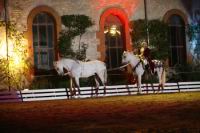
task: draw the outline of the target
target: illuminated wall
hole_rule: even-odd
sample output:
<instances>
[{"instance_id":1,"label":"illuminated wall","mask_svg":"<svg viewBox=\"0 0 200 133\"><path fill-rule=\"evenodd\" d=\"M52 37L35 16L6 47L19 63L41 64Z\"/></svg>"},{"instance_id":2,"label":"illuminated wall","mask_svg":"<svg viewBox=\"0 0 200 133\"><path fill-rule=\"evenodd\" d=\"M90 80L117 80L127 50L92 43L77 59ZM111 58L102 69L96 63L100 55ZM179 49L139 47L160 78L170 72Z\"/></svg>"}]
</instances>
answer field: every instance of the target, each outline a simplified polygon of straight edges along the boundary
<instances>
[{"instance_id":1,"label":"illuminated wall","mask_svg":"<svg viewBox=\"0 0 200 133\"><path fill-rule=\"evenodd\" d=\"M120 10L119 16L127 16L120 19L126 23L126 31L125 29L126 34L129 34L128 22L132 20L140 19L144 19L144 0L25 0L27 1L21 0L9 0L9 14L11 21L17 22L17 28L21 31L26 31L26 37L29 41L29 45L33 43L30 35L28 33L32 31L28 25L27 19L30 14L32 10L36 9L36 7L45 6L48 8L52 9L60 16L70 14L83 14L91 17L95 24L95 25L88 29L87 33L82 36L81 42L87 43L89 46L87 50L87 58L92 59L99 59L103 60L105 56L104 54L105 48L103 35L101 35L103 31L101 23L104 23L101 20L104 13L111 11L114 9ZM163 20L164 15L169 11L175 9L179 10L185 15L188 20L189 18L189 14L186 7L182 0L147 0L147 11L148 19L158 19ZM127 49L131 49L132 45L130 41L130 37L126 36L126 43L125 45ZM78 46L79 39L78 37L73 40L73 48L77 50ZM134 48L134 43L133 46Z\"/></svg>"}]
</instances>

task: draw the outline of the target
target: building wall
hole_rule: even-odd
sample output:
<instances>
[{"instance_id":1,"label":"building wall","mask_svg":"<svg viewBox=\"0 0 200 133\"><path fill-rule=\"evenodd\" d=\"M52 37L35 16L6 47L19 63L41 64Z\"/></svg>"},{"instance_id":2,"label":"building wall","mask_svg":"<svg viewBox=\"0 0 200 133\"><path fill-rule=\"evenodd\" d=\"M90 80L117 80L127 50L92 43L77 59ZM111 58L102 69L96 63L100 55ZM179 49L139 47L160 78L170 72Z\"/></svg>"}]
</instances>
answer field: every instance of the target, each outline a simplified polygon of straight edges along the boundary
<instances>
[{"instance_id":1,"label":"building wall","mask_svg":"<svg viewBox=\"0 0 200 133\"><path fill-rule=\"evenodd\" d=\"M55 10L59 16L70 14L84 14L91 17L95 24L94 26L89 29L87 33L83 36L82 41L90 45L89 46L87 52L87 57L90 59L95 59L100 58L101 54L98 50L98 46L100 42L99 38L97 38L96 33L100 30L100 26L99 26L101 14L107 9L114 7L122 9L127 15L129 20L144 19L144 5L143 0L9 0L9 10L10 20L17 22L17 27L19 30L27 32L29 30L27 24L28 17L30 12L35 8L39 6L44 6L42 5L48 6ZM187 16L188 16L187 10L185 8L181 0L147 0L147 7L148 19L159 19L163 20L163 18L167 11L173 9L177 9ZM75 37L74 44L74 48L77 48L77 46L79 39Z\"/></svg>"},{"instance_id":2,"label":"building wall","mask_svg":"<svg viewBox=\"0 0 200 133\"><path fill-rule=\"evenodd\" d=\"M162 20L164 15L165 15L166 12L170 10L175 9L181 10L184 14L188 15L188 14L181 0L146 0L147 2L146 1L147 7L147 11L148 19L160 19ZM144 4L143 0L141 0L140 4L135 12L136 12L132 17L132 19L139 19L144 18Z\"/></svg>"}]
</instances>

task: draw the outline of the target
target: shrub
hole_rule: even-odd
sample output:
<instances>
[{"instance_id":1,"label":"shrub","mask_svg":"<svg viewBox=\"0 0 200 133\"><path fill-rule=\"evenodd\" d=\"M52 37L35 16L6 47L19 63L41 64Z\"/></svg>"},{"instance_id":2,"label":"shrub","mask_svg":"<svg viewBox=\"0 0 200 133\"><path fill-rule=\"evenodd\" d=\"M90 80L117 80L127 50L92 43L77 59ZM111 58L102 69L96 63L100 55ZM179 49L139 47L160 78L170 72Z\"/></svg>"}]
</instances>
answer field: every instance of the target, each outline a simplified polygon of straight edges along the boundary
<instances>
[{"instance_id":1,"label":"shrub","mask_svg":"<svg viewBox=\"0 0 200 133\"><path fill-rule=\"evenodd\" d=\"M76 36L80 36L80 41L82 36L86 31L86 29L92 26L93 24L92 20L87 16L83 15L65 15L61 17L62 22L65 27L66 28L62 30L60 34L58 46L59 51L62 57L68 57L75 58L80 60L84 60L86 58L86 54L87 44L81 44L79 40L79 47L78 51L74 52L71 47L72 43L72 41Z\"/></svg>"},{"instance_id":2,"label":"shrub","mask_svg":"<svg viewBox=\"0 0 200 133\"><path fill-rule=\"evenodd\" d=\"M168 41L168 25L163 22L159 20L151 20L148 22L149 36L149 46L151 49L152 58L162 60L166 60L168 57L168 52L169 48ZM145 20L134 20L136 21L131 21L132 29L131 34L133 45L133 49L138 49L142 46L140 46L142 41L146 40L146 28L147 28Z\"/></svg>"}]
</instances>

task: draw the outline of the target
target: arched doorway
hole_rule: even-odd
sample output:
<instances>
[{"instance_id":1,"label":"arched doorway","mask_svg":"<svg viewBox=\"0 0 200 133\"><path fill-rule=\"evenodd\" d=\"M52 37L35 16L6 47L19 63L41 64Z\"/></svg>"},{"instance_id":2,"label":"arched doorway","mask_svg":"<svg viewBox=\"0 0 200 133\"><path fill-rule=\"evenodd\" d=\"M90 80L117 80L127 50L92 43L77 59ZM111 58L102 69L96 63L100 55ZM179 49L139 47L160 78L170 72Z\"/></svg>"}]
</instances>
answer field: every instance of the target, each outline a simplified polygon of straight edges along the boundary
<instances>
[{"instance_id":1,"label":"arched doorway","mask_svg":"<svg viewBox=\"0 0 200 133\"><path fill-rule=\"evenodd\" d=\"M184 65L185 64L187 60L185 59L187 58L186 53L186 41L185 28L185 24L183 19L178 15L174 14L170 16L168 20L169 32L169 43L170 47L169 52L169 66L182 65Z\"/></svg>"},{"instance_id":2,"label":"arched doorway","mask_svg":"<svg viewBox=\"0 0 200 133\"><path fill-rule=\"evenodd\" d=\"M126 13L123 9L117 8L109 8L103 12L100 18L100 30L97 34L97 38L100 40L100 44L98 45L97 49L100 54L99 60L105 61L108 69L112 69L121 65L121 60L122 52L125 50L131 51L132 50L132 46L130 41L129 20ZM126 79L125 74L124 72L117 70L119 71L109 71L108 74L109 80L111 79L113 83L118 83Z\"/></svg>"},{"instance_id":3,"label":"arched doorway","mask_svg":"<svg viewBox=\"0 0 200 133\"><path fill-rule=\"evenodd\" d=\"M104 29L105 29L104 34L105 32L105 38L106 52L106 56L105 61L108 69L113 69L111 68L119 67L121 64L121 56L123 52L124 48L124 29L123 25L118 17L113 15L109 15L106 19Z\"/></svg>"},{"instance_id":4,"label":"arched doorway","mask_svg":"<svg viewBox=\"0 0 200 133\"><path fill-rule=\"evenodd\" d=\"M187 61L186 41L185 27L188 23L188 19L186 15L180 10L176 9L172 9L172 10L167 11L163 18L164 22L168 24L169 28L168 37L170 49L169 50L169 62L168 62L170 67L174 67L176 65L184 65Z\"/></svg>"},{"instance_id":5,"label":"arched doorway","mask_svg":"<svg viewBox=\"0 0 200 133\"><path fill-rule=\"evenodd\" d=\"M99 39L100 43L97 48L97 49L100 54L99 60L105 61L106 55L105 32L106 29L109 22L108 23L110 16L111 18L113 17L119 20L116 20L121 23L123 28L124 33L123 40L123 46L124 50L128 50L130 51L132 50L132 46L130 41L129 20L127 16L125 11L119 8L110 8L106 10L101 14L100 21L99 31L97 33L97 38Z\"/></svg>"},{"instance_id":6,"label":"arched doorway","mask_svg":"<svg viewBox=\"0 0 200 133\"><path fill-rule=\"evenodd\" d=\"M32 65L33 63L34 68L31 68L31 74L35 75L46 74L51 74L51 69L53 69L53 61L58 59L58 54L57 45L58 35L61 29L61 21L60 17L57 12L52 9L51 7L45 6L38 6L31 10L28 16L27 24L28 28L28 33L27 31L29 46L29 53L31 61Z\"/></svg>"},{"instance_id":7,"label":"arched doorway","mask_svg":"<svg viewBox=\"0 0 200 133\"><path fill-rule=\"evenodd\" d=\"M47 13L43 12L40 12L34 17L32 27L33 42L34 60L34 65L35 69L40 70L48 70L53 69L53 62L55 59L55 48L54 50L55 44L55 38L56 40L55 33L56 35L55 26L55 22L53 17Z\"/></svg>"}]
</instances>

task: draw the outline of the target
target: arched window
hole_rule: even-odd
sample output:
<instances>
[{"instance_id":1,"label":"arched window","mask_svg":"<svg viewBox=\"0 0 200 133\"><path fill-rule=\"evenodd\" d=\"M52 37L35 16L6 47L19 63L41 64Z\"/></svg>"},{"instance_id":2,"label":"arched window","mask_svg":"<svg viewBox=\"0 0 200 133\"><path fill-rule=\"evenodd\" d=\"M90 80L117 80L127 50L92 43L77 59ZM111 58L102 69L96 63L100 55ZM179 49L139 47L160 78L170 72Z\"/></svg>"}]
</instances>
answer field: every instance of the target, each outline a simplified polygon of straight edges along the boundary
<instances>
[{"instance_id":1,"label":"arched window","mask_svg":"<svg viewBox=\"0 0 200 133\"><path fill-rule=\"evenodd\" d=\"M178 15L173 14L173 15L170 16L168 20L169 30L169 42L170 46L169 55L169 65L171 66L175 66L177 64L182 64L182 65L186 63L186 45L185 28L185 24L183 19Z\"/></svg>"},{"instance_id":2,"label":"arched window","mask_svg":"<svg viewBox=\"0 0 200 133\"><path fill-rule=\"evenodd\" d=\"M37 69L48 70L53 69L53 64L55 53L55 48L54 50L55 42L55 22L53 17L47 13L43 12L40 12L34 17L32 25L33 46L34 60L34 64L37 71Z\"/></svg>"},{"instance_id":3,"label":"arched window","mask_svg":"<svg viewBox=\"0 0 200 133\"><path fill-rule=\"evenodd\" d=\"M110 15L106 18L104 27L105 31L104 30L105 37L106 55L106 60L107 68L112 68L117 67L121 65L121 59L122 53L124 49L123 47L124 45L123 35L124 35L123 29L123 25L118 17L113 15Z\"/></svg>"}]
</instances>

